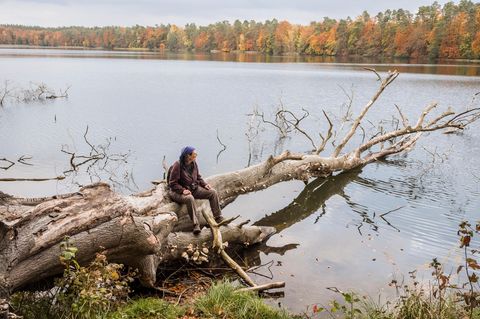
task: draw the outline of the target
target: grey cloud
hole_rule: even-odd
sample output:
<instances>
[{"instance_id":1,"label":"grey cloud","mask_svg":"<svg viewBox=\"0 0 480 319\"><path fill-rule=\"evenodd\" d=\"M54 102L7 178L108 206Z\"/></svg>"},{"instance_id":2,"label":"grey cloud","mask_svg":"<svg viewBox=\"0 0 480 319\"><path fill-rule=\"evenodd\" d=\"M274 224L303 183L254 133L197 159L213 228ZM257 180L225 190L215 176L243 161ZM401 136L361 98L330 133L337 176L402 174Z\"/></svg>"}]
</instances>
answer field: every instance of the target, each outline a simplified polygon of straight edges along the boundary
<instances>
[{"instance_id":1,"label":"grey cloud","mask_svg":"<svg viewBox=\"0 0 480 319\"><path fill-rule=\"evenodd\" d=\"M184 24L190 22L204 24L233 19L261 21L274 18L299 23L306 24L314 20L318 21L327 16L336 19L350 17L356 17L366 9L372 16L387 9L395 9L404 8L415 14L419 6L432 4L433 0L387 0L377 1L367 0L363 1L353 0L266 0L159 0L85 0L81 1L67 0L0 0L0 21L8 21L8 23L26 23L22 21L11 21L18 18L12 12L24 18L28 16L32 20L28 24L51 25L56 24L52 16L59 16L57 24L63 24L67 21L77 24L88 25L129 25L133 23L143 24L162 23L169 23ZM47 19L35 14L37 10L42 8L48 8L50 15ZM1 10L3 6L8 6L9 15L5 10ZM442 4L447 1L438 1Z\"/></svg>"}]
</instances>

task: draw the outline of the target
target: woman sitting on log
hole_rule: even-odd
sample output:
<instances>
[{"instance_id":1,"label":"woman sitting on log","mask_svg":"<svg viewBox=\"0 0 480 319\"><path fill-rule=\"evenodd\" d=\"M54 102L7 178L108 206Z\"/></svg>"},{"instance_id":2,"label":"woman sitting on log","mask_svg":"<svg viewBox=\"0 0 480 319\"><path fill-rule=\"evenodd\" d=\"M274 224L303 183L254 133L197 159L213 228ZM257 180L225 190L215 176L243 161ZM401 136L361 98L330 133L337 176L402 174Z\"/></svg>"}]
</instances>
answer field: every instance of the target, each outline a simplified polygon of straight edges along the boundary
<instances>
[{"instance_id":1,"label":"woman sitting on log","mask_svg":"<svg viewBox=\"0 0 480 319\"><path fill-rule=\"evenodd\" d=\"M208 199L214 217L217 223L219 223L224 220L221 213L217 191L204 181L199 173L198 166L196 162L197 154L194 147L186 146L181 151L180 159L173 164L169 170L167 179L169 188L168 195L174 202L187 205L188 213L193 223L193 233L198 235L201 231L194 199Z\"/></svg>"}]
</instances>

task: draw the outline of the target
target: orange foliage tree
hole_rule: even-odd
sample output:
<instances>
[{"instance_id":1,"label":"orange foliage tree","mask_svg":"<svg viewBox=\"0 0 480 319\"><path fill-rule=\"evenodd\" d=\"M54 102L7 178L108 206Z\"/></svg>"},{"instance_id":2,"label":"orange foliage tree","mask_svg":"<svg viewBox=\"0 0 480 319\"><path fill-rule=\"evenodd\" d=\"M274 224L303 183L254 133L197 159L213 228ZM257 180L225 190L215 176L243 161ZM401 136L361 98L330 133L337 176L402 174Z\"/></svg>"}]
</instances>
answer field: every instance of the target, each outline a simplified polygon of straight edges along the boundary
<instances>
[{"instance_id":1,"label":"orange foliage tree","mask_svg":"<svg viewBox=\"0 0 480 319\"><path fill-rule=\"evenodd\" d=\"M194 23L183 26L167 25L120 27L73 27L47 28L12 25L0 25L0 44L47 46L57 47L62 46L112 49L117 48L142 48L150 50L163 50L180 51L184 50L205 51L218 50L227 52L234 51L256 51L267 54L290 54L331 55L396 56L412 58L480 58L480 3L474 3L469 0L461 0L458 4L449 1L442 7L436 2L429 6L421 6L415 15L403 9L383 11L372 18L367 11L354 19L346 18L339 21L325 17L321 22L313 22L308 25L294 25L287 21L268 20L263 22L235 20L233 24L226 21L198 27Z\"/></svg>"}]
</instances>

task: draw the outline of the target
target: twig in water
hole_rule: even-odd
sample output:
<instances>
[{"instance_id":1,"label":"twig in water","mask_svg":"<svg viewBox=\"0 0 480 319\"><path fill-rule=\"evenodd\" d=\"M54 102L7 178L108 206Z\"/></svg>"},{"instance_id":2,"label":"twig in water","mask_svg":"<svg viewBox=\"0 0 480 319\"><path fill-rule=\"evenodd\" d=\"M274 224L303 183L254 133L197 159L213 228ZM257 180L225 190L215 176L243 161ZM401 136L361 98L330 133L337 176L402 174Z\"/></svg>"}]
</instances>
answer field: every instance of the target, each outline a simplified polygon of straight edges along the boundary
<instances>
[{"instance_id":1,"label":"twig in water","mask_svg":"<svg viewBox=\"0 0 480 319\"><path fill-rule=\"evenodd\" d=\"M33 166L33 164L25 162L27 160L29 160L33 158L30 156L23 155L16 161L18 162L25 165L32 166Z\"/></svg>"},{"instance_id":2,"label":"twig in water","mask_svg":"<svg viewBox=\"0 0 480 319\"><path fill-rule=\"evenodd\" d=\"M280 102L281 107L278 110L275 115L275 122L271 121L265 119L264 113L257 113L254 115L261 117L263 123L269 124L275 127L279 130L280 135L280 139L286 138L290 132L295 131L299 132L307 138L313 146L313 150L316 151L318 148L313 140L307 132L303 130L300 126L301 122L311 114L304 108L302 108L303 114L300 116L285 108L282 102Z\"/></svg>"},{"instance_id":3,"label":"twig in water","mask_svg":"<svg viewBox=\"0 0 480 319\"><path fill-rule=\"evenodd\" d=\"M46 181L57 180L61 180L65 179L65 176L56 176L58 177L48 178L0 178L0 182L8 182L25 181Z\"/></svg>"},{"instance_id":4,"label":"twig in water","mask_svg":"<svg viewBox=\"0 0 480 319\"><path fill-rule=\"evenodd\" d=\"M248 272L259 269L259 268L267 266L270 267L274 264L274 261L272 260L268 262L267 263L252 267L246 270Z\"/></svg>"},{"instance_id":5,"label":"twig in water","mask_svg":"<svg viewBox=\"0 0 480 319\"><path fill-rule=\"evenodd\" d=\"M50 95L46 95L45 98L48 99L64 98L68 98L68 91L71 87L72 86L68 86L65 90L65 91L60 90L60 95L56 95L55 93L50 93Z\"/></svg>"},{"instance_id":6,"label":"twig in water","mask_svg":"<svg viewBox=\"0 0 480 319\"><path fill-rule=\"evenodd\" d=\"M85 132L83 136L85 141L91 148L90 154L91 156L93 152L98 153L98 152L92 144L88 141L87 136L89 128L89 127L87 124Z\"/></svg>"},{"instance_id":7,"label":"twig in water","mask_svg":"<svg viewBox=\"0 0 480 319\"><path fill-rule=\"evenodd\" d=\"M216 136L217 140L223 148L219 151L216 158L216 162L218 163L218 161L220 154L226 150L227 146L220 140L218 130L217 128L216 132Z\"/></svg>"},{"instance_id":8,"label":"twig in water","mask_svg":"<svg viewBox=\"0 0 480 319\"><path fill-rule=\"evenodd\" d=\"M238 289L236 292L255 291L262 291L277 288L281 288L285 287L285 282L274 282L270 283L261 285L258 285L250 287Z\"/></svg>"},{"instance_id":9,"label":"twig in water","mask_svg":"<svg viewBox=\"0 0 480 319\"><path fill-rule=\"evenodd\" d=\"M87 125L85 132L83 136L86 144L90 147L89 155L78 155L74 152L71 152L65 149L63 145L61 151L66 154L70 155L70 165L71 169L65 171L64 174L75 172L83 165L88 164L86 171L87 173L91 173L91 171L97 163L100 165L99 169L106 171L107 164L110 162L117 162L117 161L126 163L129 153L121 154L109 154L108 152L112 142L112 138L108 138L105 144L100 144L95 146L88 140L87 135L89 129Z\"/></svg>"},{"instance_id":10,"label":"twig in water","mask_svg":"<svg viewBox=\"0 0 480 319\"><path fill-rule=\"evenodd\" d=\"M385 221L389 226L393 228L399 232L400 232L400 230L389 222L385 217L387 215L391 213L399 210L405 207L406 206L401 206L397 208L396 208L385 213L379 215L381 219Z\"/></svg>"},{"instance_id":11,"label":"twig in water","mask_svg":"<svg viewBox=\"0 0 480 319\"><path fill-rule=\"evenodd\" d=\"M381 217L387 216L386 215L399 210L405 207L406 206L401 206L397 208L396 208L385 213L378 215Z\"/></svg>"},{"instance_id":12,"label":"twig in water","mask_svg":"<svg viewBox=\"0 0 480 319\"><path fill-rule=\"evenodd\" d=\"M4 92L0 91L0 106L3 106L6 99L6 98L10 96L11 89L8 88L9 84L9 81L5 79L3 91Z\"/></svg>"},{"instance_id":13,"label":"twig in water","mask_svg":"<svg viewBox=\"0 0 480 319\"><path fill-rule=\"evenodd\" d=\"M247 271L250 273L261 277L266 278L270 280L272 280L274 276L273 277L273 272L270 271L270 275L266 275L255 271Z\"/></svg>"},{"instance_id":14,"label":"twig in water","mask_svg":"<svg viewBox=\"0 0 480 319\"><path fill-rule=\"evenodd\" d=\"M15 163L11 161L6 158L3 158L1 159L0 160L1 161L5 162L10 163L6 165L8 166L0 166L0 169L8 170L10 168L15 165Z\"/></svg>"}]
</instances>

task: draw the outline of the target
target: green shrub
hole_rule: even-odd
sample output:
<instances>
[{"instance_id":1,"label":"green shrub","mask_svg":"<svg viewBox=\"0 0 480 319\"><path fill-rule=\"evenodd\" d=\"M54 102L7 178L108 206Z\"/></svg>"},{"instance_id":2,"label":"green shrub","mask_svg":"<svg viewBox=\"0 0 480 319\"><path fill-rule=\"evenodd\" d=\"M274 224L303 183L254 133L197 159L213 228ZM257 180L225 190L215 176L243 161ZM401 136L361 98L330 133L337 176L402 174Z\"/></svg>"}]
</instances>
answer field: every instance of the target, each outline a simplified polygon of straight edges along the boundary
<instances>
[{"instance_id":1,"label":"green shrub","mask_svg":"<svg viewBox=\"0 0 480 319\"><path fill-rule=\"evenodd\" d=\"M122 275L123 265L108 263L105 255L97 254L95 260L86 267L79 266L75 258L77 249L69 244L68 239L61 243L63 249L60 258L61 263L65 266L64 275L56 281L56 287L48 292L19 292L12 296L11 304L14 312L26 319L57 319L93 319L106 318L109 313L125 302L130 291L129 284L132 279L133 274Z\"/></svg>"},{"instance_id":2,"label":"green shrub","mask_svg":"<svg viewBox=\"0 0 480 319\"><path fill-rule=\"evenodd\" d=\"M123 276L121 272L123 265L111 263L107 262L105 255L97 254L95 260L87 267L81 267L74 263L67 265L64 275L61 279L57 281L57 285L60 289L57 299L57 303L56 307L61 313L65 313L69 318L83 318L87 319L94 318L105 318L108 312L112 311L126 300L130 291L129 282L133 279L129 276Z\"/></svg>"}]
</instances>

